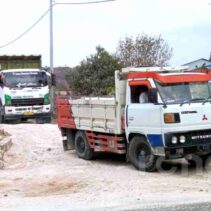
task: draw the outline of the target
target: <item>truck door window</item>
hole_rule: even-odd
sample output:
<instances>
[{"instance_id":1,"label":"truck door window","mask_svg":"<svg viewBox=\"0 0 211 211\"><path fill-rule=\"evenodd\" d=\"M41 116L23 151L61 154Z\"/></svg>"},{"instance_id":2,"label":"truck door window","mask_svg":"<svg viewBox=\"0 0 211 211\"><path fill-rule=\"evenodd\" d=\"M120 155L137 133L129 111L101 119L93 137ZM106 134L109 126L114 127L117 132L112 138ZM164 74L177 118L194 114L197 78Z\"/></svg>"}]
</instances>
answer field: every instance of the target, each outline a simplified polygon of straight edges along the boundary
<instances>
[{"instance_id":1,"label":"truck door window","mask_svg":"<svg viewBox=\"0 0 211 211\"><path fill-rule=\"evenodd\" d=\"M148 101L148 87L146 86L131 86L131 103L147 103Z\"/></svg>"}]
</instances>

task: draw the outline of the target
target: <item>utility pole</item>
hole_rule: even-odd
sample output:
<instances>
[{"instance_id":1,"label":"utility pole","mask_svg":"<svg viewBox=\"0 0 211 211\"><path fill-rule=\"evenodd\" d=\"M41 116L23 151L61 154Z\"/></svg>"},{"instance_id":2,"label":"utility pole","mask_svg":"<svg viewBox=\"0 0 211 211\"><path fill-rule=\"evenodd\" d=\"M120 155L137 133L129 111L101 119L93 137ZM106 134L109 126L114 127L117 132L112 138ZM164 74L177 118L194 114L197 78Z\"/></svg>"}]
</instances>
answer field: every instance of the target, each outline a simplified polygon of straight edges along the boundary
<instances>
[{"instance_id":1,"label":"utility pole","mask_svg":"<svg viewBox=\"0 0 211 211\"><path fill-rule=\"evenodd\" d=\"M110 2L114 1L116 0L101 0L95 1L79 2L61 3L57 3L56 4L54 0L49 0L49 5L50 21L49 19L50 25L50 71L52 78L53 76L55 81L54 70L54 60L53 37L53 7L58 4L75 5L79 5L94 4ZM55 95L54 90L55 92L55 84L54 84L52 85L51 86L51 90L50 94L51 98L51 105L52 113L54 116L55 112Z\"/></svg>"},{"instance_id":2,"label":"utility pole","mask_svg":"<svg viewBox=\"0 0 211 211\"><path fill-rule=\"evenodd\" d=\"M54 77L54 62L53 64L54 60L53 47L53 0L50 0L49 10L50 12L50 72L52 77ZM52 112L54 115L54 107L55 109L54 103L55 99L54 98L54 85L55 84L51 85L51 94L50 92L51 98L50 97L51 101L51 106Z\"/></svg>"}]
</instances>

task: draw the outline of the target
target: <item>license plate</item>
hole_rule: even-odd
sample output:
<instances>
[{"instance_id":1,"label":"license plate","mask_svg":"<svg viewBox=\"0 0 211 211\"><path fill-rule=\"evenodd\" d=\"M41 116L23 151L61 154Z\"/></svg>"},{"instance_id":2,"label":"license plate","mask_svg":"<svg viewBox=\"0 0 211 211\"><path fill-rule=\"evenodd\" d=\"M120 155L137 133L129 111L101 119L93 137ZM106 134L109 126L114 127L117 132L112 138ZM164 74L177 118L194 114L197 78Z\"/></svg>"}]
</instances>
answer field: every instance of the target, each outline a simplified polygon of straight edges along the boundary
<instances>
[{"instance_id":1,"label":"license plate","mask_svg":"<svg viewBox=\"0 0 211 211\"><path fill-rule=\"evenodd\" d=\"M35 114L31 111L26 111L28 112L24 112L23 115L28 116L34 115Z\"/></svg>"}]
</instances>

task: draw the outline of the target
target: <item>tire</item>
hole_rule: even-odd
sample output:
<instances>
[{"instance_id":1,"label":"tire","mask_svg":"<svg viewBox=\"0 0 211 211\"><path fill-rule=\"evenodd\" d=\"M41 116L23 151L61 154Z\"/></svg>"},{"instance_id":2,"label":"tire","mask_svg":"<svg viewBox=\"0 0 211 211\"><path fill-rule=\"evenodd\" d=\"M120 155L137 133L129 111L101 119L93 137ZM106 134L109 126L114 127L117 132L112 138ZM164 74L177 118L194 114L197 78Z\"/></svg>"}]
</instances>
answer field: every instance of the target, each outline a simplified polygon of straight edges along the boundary
<instances>
[{"instance_id":1,"label":"tire","mask_svg":"<svg viewBox=\"0 0 211 211\"><path fill-rule=\"evenodd\" d=\"M12 124L12 125L16 124L20 124L21 123L21 119L14 119L10 120L5 120L3 121L7 124Z\"/></svg>"},{"instance_id":2,"label":"tire","mask_svg":"<svg viewBox=\"0 0 211 211\"><path fill-rule=\"evenodd\" d=\"M87 160L91 160L93 157L94 153L93 149L90 148L88 141L84 132L80 131L79 130L76 134L75 139L75 147L76 153L80 159L81 158Z\"/></svg>"},{"instance_id":3,"label":"tire","mask_svg":"<svg viewBox=\"0 0 211 211\"><path fill-rule=\"evenodd\" d=\"M188 162L191 167L205 167L207 162L206 162L210 155L211 154L208 154L204 155L200 155L202 156L197 155L193 155L193 158L191 159L185 158L187 162Z\"/></svg>"},{"instance_id":4,"label":"tire","mask_svg":"<svg viewBox=\"0 0 211 211\"><path fill-rule=\"evenodd\" d=\"M40 117L36 118L36 123L39 124L51 123L51 117Z\"/></svg>"},{"instance_id":5,"label":"tire","mask_svg":"<svg viewBox=\"0 0 211 211\"><path fill-rule=\"evenodd\" d=\"M51 117L46 117L45 119L45 123L51 123Z\"/></svg>"},{"instance_id":6,"label":"tire","mask_svg":"<svg viewBox=\"0 0 211 211\"><path fill-rule=\"evenodd\" d=\"M206 159L204 163L206 164L204 164L205 170L210 171L211 165L211 154L210 153L206 155Z\"/></svg>"},{"instance_id":7,"label":"tire","mask_svg":"<svg viewBox=\"0 0 211 211\"><path fill-rule=\"evenodd\" d=\"M0 124L3 124L4 122L4 116L0 114Z\"/></svg>"},{"instance_id":8,"label":"tire","mask_svg":"<svg viewBox=\"0 0 211 211\"><path fill-rule=\"evenodd\" d=\"M134 167L139 170L148 172L152 172L156 170L156 163L157 157L153 155L152 151L150 146L144 137L138 136L134 136L131 141L129 147L129 158Z\"/></svg>"},{"instance_id":9,"label":"tire","mask_svg":"<svg viewBox=\"0 0 211 211\"><path fill-rule=\"evenodd\" d=\"M35 120L36 124L44 124L45 123L43 119L44 118L36 118Z\"/></svg>"}]
</instances>

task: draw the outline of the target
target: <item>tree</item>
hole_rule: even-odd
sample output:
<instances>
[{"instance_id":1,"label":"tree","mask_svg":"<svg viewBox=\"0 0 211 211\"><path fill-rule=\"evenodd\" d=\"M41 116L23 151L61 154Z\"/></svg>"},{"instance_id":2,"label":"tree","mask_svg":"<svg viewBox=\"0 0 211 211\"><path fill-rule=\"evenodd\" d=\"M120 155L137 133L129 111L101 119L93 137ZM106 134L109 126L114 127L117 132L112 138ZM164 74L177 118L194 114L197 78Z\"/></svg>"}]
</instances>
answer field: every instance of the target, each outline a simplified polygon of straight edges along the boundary
<instances>
[{"instance_id":1,"label":"tree","mask_svg":"<svg viewBox=\"0 0 211 211\"><path fill-rule=\"evenodd\" d=\"M69 90L69 86L67 82L65 77L66 73L71 71L71 68L67 67L55 67L54 70L55 77L56 81L56 85L55 90L58 91L67 91Z\"/></svg>"},{"instance_id":2,"label":"tree","mask_svg":"<svg viewBox=\"0 0 211 211\"><path fill-rule=\"evenodd\" d=\"M120 40L117 47L116 55L120 60L125 67L132 66L165 66L170 59L171 58L173 49L169 47L168 43L160 36L162 35L156 36L151 36L144 34L140 35L138 35L135 39L135 40L131 37L125 37L125 39L124 40Z\"/></svg>"},{"instance_id":3,"label":"tree","mask_svg":"<svg viewBox=\"0 0 211 211\"><path fill-rule=\"evenodd\" d=\"M114 84L114 71L122 68L122 66L117 58L111 55L103 48L99 46L97 47L96 48L96 53L92 55L91 55L81 62L79 66L75 67L67 76L67 79L69 83L71 91L76 94L85 95L105 95L109 94L110 91L113 90Z\"/></svg>"}]
</instances>

